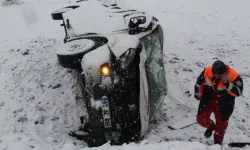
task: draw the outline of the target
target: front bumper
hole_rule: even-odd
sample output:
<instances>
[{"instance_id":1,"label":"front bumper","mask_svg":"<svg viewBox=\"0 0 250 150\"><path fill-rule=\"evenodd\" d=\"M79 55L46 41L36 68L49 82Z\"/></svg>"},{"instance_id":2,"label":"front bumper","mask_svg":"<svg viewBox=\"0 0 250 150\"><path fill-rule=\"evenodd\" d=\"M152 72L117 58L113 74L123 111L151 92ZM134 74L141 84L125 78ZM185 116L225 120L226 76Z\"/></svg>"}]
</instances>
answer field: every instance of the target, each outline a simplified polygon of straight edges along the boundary
<instances>
[{"instance_id":1,"label":"front bumper","mask_svg":"<svg viewBox=\"0 0 250 150\"><path fill-rule=\"evenodd\" d=\"M122 77L123 75L113 77L109 76L110 77L102 77L101 82L96 83L92 86L88 86L87 88L91 96L89 96L90 104L90 109L98 109L92 113L89 114L90 120L98 118L94 116L98 115L99 121L102 125L103 131L106 133L118 133L117 136L121 136L127 140L133 140L140 136L141 129L139 109L139 87L137 87L138 83L137 82L136 77L132 78L128 78ZM92 112L94 111L89 111Z\"/></svg>"}]
</instances>

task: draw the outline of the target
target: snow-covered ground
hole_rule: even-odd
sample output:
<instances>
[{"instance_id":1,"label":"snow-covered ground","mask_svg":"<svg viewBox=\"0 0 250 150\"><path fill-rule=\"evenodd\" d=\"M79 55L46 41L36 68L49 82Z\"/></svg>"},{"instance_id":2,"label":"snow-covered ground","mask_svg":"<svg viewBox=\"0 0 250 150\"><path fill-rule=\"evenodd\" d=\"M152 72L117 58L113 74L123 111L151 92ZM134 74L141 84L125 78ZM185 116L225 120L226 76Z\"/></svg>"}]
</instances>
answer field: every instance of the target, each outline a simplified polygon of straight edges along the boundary
<instances>
[{"instance_id":1,"label":"snow-covered ground","mask_svg":"<svg viewBox=\"0 0 250 150\"><path fill-rule=\"evenodd\" d=\"M204 128L194 125L185 129L173 131L166 126L182 118L195 117L198 103L193 97L193 88L198 75L206 65L211 65L216 58L222 59L241 73L244 80L244 96L237 99L234 113L231 118L225 138L225 143L233 142L250 142L250 111L249 106L250 94L250 71L249 67L250 61L250 0L211 0L207 1L195 0L116 0L121 4L147 11L158 17L164 29L165 37L165 45L164 50L169 93L165 100L162 113L151 126L151 130L141 143L125 144L121 146L110 146L108 143L100 147L91 149L101 149L148 150L152 149L159 150L165 149L182 150L206 150L229 149L226 144L222 148L216 145L208 146L202 143L212 142L212 138L208 140L203 138ZM64 33L59 21L51 20L50 12L60 7L75 2L68 0L21 0L19 5L0 6L0 134L0 150L24 150L33 149L37 150L68 149L74 150L79 149L87 149L86 144L67 135L69 131L76 128L79 122L75 101L81 97L77 82L77 73L71 70L65 69L58 65L55 53L56 47L62 43Z\"/></svg>"}]
</instances>

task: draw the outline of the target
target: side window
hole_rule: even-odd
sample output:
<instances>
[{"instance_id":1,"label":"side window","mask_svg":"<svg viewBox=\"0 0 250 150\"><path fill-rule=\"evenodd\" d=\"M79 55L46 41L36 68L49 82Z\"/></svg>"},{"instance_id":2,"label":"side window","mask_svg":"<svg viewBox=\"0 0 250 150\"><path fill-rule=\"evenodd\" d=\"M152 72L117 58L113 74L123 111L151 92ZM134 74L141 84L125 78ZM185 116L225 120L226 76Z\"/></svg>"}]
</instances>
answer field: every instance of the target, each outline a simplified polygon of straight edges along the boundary
<instances>
[{"instance_id":1,"label":"side window","mask_svg":"<svg viewBox=\"0 0 250 150\"><path fill-rule=\"evenodd\" d=\"M146 66L146 72L148 80L149 88L149 93L150 109L150 113L152 116L154 112L157 104L158 104L160 99L161 99L162 95L165 95L167 91L167 87L165 77L165 71L163 62L163 58L162 39L160 38L164 38L160 35L160 32L159 32L161 28L158 27L154 32L147 36L143 38L143 44L145 48L147 54L147 58L145 66Z\"/></svg>"}]
</instances>

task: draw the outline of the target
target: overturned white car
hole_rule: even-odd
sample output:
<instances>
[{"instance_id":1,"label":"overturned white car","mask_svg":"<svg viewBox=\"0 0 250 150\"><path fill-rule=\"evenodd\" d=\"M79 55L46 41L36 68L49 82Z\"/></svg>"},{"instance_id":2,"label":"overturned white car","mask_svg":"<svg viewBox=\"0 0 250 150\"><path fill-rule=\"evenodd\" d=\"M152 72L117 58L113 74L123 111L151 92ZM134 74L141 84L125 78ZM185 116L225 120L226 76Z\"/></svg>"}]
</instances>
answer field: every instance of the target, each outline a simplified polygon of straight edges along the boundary
<instances>
[{"instance_id":1,"label":"overturned white car","mask_svg":"<svg viewBox=\"0 0 250 150\"><path fill-rule=\"evenodd\" d=\"M82 1L76 5L65 7L52 12L52 18L55 20L62 20L62 25L65 30L64 44L58 48L57 53L59 62L62 66L76 69L81 72L83 85L83 93L89 116L88 120L84 122L85 126L84 130L89 135L82 138L91 146L98 146L110 141L114 144L120 144L137 140L144 136L148 128L149 122L154 116L156 110L160 105L167 93L167 85L163 61L163 42L164 40L162 28L157 19L146 12L121 8L115 4L104 4L93 0L91 1Z\"/></svg>"}]
</instances>

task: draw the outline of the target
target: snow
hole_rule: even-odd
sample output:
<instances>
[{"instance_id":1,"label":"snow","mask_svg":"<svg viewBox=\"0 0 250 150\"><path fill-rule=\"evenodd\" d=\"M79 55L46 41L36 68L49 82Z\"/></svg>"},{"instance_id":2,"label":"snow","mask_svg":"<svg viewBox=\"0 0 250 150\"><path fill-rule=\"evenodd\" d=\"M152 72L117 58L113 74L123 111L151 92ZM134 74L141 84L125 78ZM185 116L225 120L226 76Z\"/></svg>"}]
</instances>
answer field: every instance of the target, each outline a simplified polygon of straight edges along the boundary
<instances>
[{"instance_id":1,"label":"snow","mask_svg":"<svg viewBox=\"0 0 250 150\"><path fill-rule=\"evenodd\" d=\"M56 53L60 55L66 55L73 54L77 54L85 51L88 50L93 47L95 43L93 42L95 41L84 39L80 40L75 40L61 45L57 48L57 52Z\"/></svg>"},{"instance_id":2,"label":"snow","mask_svg":"<svg viewBox=\"0 0 250 150\"><path fill-rule=\"evenodd\" d=\"M115 40L115 42L111 48L112 48L112 51L116 57L120 57L123 54L129 49L132 48L136 48L138 46L139 40L137 36L130 35L123 33L119 33L121 34L117 34L113 36Z\"/></svg>"},{"instance_id":3,"label":"snow","mask_svg":"<svg viewBox=\"0 0 250 150\"><path fill-rule=\"evenodd\" d=\"M140 93L140 109L141 127L141 133L143 136L146 132L148 127L149 117L149 111L148 107L149 103L148 94L148 86L146 74L145 64L147 56L145 49L140 55L140 62L139 66L140 70L140 91L143 91L141 92Z\"/></svg>"},{"instance_id":4,"label":"snow","mask_svg":"<svg viewBox=\"0 0 250 150\"><path fill-rule=\"evenodd\" d=\"M227 150L235 148L228 148L226 144L222 148L218 145L206 146L206 142L212 142L212 138L207 140L202 137L205 129L196 124L185 129L173 131L167 128L167 126L185 117L193 118L196 114L198 103L193 97L193 88L198 75L206 65L211 65L216 58L222 59L241 73L244 81L244 96L237 98L234 112L231 118L225 138L225 142L250 142L249 101L250 73L249 69L250 59L250 36L249 32L250 0L212 0L208 1L194 0L117 0L117 3L147 11L155 15L163 26L165 36L164 51L169 93L164 102L163 108L154 122L150 125L151 129L142 142L126 144L119 146L112 146L108 143L100 147L90 149L101 149L148 150L152 149L159 150L165 149L178 150L215 150L220 149ZM22 0L23 4L6 6L0 6L0 94L0 148L7 150L17 149L24 150L32 149L36 150L45 149L49 150L63 149L82 150L89 149L85 143L68 136L68 132L77 128L80 122L77 110L82 110L82 114L87 113L82 103L81 94L77 80L79 73L62 67L58 65L55 52L57 47L63 43L64 33L59 21L52 20L50 13L59 8L68 4L75 4L75 1L63 0L43 0L39 1L29 0Z\"/></svg>"},{"instance_id":5,"label":"snow","mask_svg":"<svg viewBox=\"0 0 250 150\"><path fill-rule=\"evenodd\" d=\"M81 65L82 63L82 67L84 71L88 71L88 69L96 71L99 71L99 67L105 63L107 63L107 60L109 60L109 49L107 45L104 45L98 48L94 51L90 51L92 52L86 54L82 60ZM98 68L97 70L95 69Z\"/></svg>"},{"instance_id":6,"label":"snow","mask_svg":"<svg viewBox=\"0 0 250 150\"><path fill-rule=\"evenodd\" d=\"M97 1L93 0L95 1L85 1L81 3L81 7L78 8L73 11L69 11L63 14L65 22L68 18L70 23L72 27L76 36L79 36L87 32L93 33L110 33L113 31L126 29L127 28L125 23L124 22L123 14L115 13L110 13L107 11L111 8L107 8L102 5ZM92 15L87 15L87 14L91 14ZM98 11L98 13L95 12ZM116 24L113 23L116 22Z\"/></svg>"}]
</instances>

